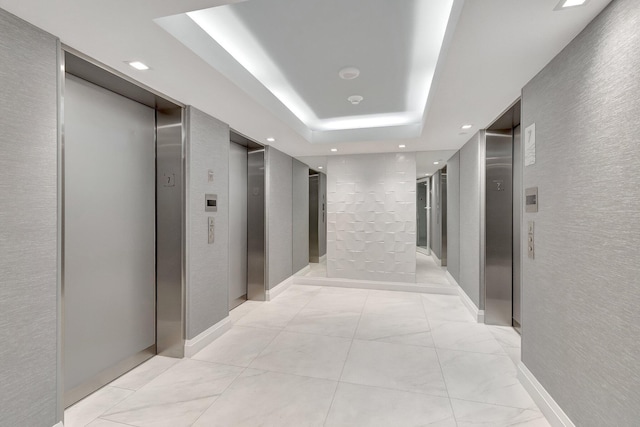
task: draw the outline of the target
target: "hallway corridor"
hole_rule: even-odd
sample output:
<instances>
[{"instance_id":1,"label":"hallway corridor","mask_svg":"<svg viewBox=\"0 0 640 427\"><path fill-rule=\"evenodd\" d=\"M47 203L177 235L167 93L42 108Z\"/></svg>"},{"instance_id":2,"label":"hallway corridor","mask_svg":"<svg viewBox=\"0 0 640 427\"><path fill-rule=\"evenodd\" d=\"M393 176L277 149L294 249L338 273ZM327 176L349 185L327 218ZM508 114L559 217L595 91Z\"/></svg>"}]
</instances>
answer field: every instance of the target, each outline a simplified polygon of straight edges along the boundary
<instances>
[{"instance_id":1,"label":"hallway corridor","mask_svg":"<svg viewBox=\"0 0 640 427\"><path fill-rule=\"evenodd\" d=\"M493 327L475 323L457 296L294 285L270 302L246 302L231 312L232 329L191 359L178 360L157 356L65 411L65 427L188 426L210 427L263 426L291 427L314 426L521 426L536 427L549 425L516 377L520 338L511 328Z\"/></svg>"}]
</instances>

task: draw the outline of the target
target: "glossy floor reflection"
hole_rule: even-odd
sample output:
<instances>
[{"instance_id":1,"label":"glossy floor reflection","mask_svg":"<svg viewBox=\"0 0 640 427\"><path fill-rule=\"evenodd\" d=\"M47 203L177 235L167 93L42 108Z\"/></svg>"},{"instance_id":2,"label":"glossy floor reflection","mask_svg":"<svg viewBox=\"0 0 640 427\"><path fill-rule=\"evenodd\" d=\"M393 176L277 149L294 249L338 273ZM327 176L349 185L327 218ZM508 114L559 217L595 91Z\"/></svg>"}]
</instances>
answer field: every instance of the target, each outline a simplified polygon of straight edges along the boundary
<instances>
[{"instance_id":1,"label":"glossy floor reflection","mask_svg":"<svg viewBox=\"0 0 640 427\"><path fill-rule=\"evenodd\" d=\"M451 285L446 276L446 267L441 267L437 265L433 258L420 252L416 252L416 283L420 284L437 285L449 287ZM326 260L319 263L309 263L310 268L309 271L304 274L305 277L323 278L327 277L327 273Z\"/></svg>"},{"instance_id":2,"label":"glossy floor reflection","mask_svg":"<svg viewBox=\"0 0 640 427\"><path fill-rule=\"evenodd\" d=\"M261 303L249 301L231 312L232 329L191 359L179 360L155 357L66 411L64 427L187 426L275 426L279 427L326 426L521 426L540 427L550 425L515 377L521 339L512 328L492 327L475 323L457 296L293 285L271 302Z\"/></svg>"}]
</instances>

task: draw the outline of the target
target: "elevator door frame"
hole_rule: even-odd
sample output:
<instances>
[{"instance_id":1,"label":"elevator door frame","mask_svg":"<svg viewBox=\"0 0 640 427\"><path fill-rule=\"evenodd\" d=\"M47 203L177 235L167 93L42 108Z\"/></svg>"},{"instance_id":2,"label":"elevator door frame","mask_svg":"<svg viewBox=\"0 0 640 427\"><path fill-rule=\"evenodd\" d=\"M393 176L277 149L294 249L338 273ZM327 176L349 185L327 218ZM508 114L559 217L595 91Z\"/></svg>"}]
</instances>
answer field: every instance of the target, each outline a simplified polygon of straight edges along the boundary
<instances>
[{"instance_id":1,"label":"elevator door frame","mask_svg":"<svg viewBox=\"0 0 640 427\"><path fill-rule=\"evenodd\" d=\"M156 151L156 189L155 236L156 334L155 345L116 366L119 371L131 369L156 354L180 359L184 356L185 328L185 186L185 134L184 105L149 88L63 44L58 45L58 177L58 254L58 313L57 413L59 420L63 419L66 405L63 380L64 376L64 295L65 291L64 248L64 183L64 111L65 77L68 73L122 96L152 108L156 111L155 147ZM91 381L92 392L116 378L109 369L102 372ZM163 185L165 177L170 177L169 185ZM78 400L76 396L70 400Z\"/></svg>"}]
</instances>

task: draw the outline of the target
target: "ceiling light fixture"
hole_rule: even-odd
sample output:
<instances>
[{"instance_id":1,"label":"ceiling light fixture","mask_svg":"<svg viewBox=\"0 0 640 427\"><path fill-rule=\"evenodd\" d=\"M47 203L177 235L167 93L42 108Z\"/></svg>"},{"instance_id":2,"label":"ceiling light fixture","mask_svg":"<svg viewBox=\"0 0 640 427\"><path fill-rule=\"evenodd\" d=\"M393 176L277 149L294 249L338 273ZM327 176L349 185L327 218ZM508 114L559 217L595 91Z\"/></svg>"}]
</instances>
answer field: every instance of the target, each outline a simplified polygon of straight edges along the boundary
<instances>
[{"instance_id":1,"label":"ceiling light fixture","mask_svg":"<svg viewBox=\"0 0 640 427\"><path fill-rule=\"evenodd\" d=\"M330 152L331 151L332 152L336 152L339 150L336 148L331 148Z\"/></svg>"},{"instance_id":2,"label":"ceiling light fixture","mask_svg":"<svg viewBox=\"0 0 640 427\"><path fill-rule=\"evenodd\" d=\"M132 62L127 62L130 66L140 71L149 70L149 67L145 64L139 61L130 61Z\"/></svg>"},{"instance_id":3,"label":"ceiling light fixture","mask_svg":"<svg viewBox=\"0 0 640 427\"><path fill-rule=\"evenodd\" d=\"M340 77L341 78L345 80L352 80L356 78L360 75L360 71L358 68L354 67L346 67L342 69L338 73Z\"/></svg>"},{"instance_id":4,"label":"ceiling light fixture","mask_svg":"<svg viewBox=\"0 0 640 427\"><path fill-rule=\"evenodd\" d=\"M269 142L275 142L276 140L276 139L272 137L269 137L265 139Z\"/></svg>"},{"instance_id":5,"label":"ceiling light fixture","mask_svg":"<svg viewBox=\"0 0 640 427\"><path fill-rule=\"evenodd\" d=\"M432 164L437 165L440 163L437 161Z\"/></svg>"},{"instance_id":6,"label":"ceiling light fixture","mask_svg":"<svg viewBox=\"0 0 640 427\"><path fill-rule=\"evenodd\" d=\"M461 126L461 129L466 130L470 129L474 126L471 124L465 124Z\"/></svg>"},{"instance_id":7,"label":"ceiling light fixture","mask_svg":"<svg viewBox=\"0 0 640 427\"><path fill-rule=\"evenodd\" d=\"M406 145L402 144L401 144L397 147L402 148L406 148Z\"/></svg>"},{"instance_id":8,"label":"ceiling light fixture","mask_svg":"<svg viewBox=\"0 0 640 427\"><path fill-rule=\"evenodd\" d=\"M323 169L323 166L319 166L318 169Z\"/></svg>"},{"instance_id":9,"label":"ceiling light fixture","mask_svg":"<svg viewBox=\"0 0 640 427\"><path fill-rule=\"evenodd\" d=\"M561 0L554 10L561 10L573 7L582 6L586 4L589 0Z\"/></svg>"},{"instance_id":10,"label":"ceiling light fixture","mask_svg":"<svg viewBox=\"0 0 640 427\"><path fill-rule=\"evenodd\" d=\"M351 95L353 96L349 96L347 99L351 104L356 105L360 104L360 102L362 102L364 98L362 96L358 95Z\"/></svg>"}]
</instances>

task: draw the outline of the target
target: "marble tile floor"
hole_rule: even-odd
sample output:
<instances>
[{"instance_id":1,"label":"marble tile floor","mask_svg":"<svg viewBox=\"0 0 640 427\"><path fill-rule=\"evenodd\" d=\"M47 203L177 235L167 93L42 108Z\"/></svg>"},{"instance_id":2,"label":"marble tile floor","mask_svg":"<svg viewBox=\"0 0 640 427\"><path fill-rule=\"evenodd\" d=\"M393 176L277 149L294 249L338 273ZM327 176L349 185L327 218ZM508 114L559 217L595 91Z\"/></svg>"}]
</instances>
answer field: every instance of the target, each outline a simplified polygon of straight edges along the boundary
<instances>
[{"instance_id":1,"label":"marble tile floor","mask_svg":"<svg viewBox=\"0 0 640 427\"><path fill-rule=\"evenodd\" d=\"M231 312L232 329L190 359L178 360L157 356L65 411L65 427L147 427L275 426L280 427L333 426L484 426L488 427L515 426L541 427L550 425L515 377L520 348L519 335L511 328L493 327L475 323L457 296L293 285L269 303L247 301Z\"/></svg>"}]
</instances>

